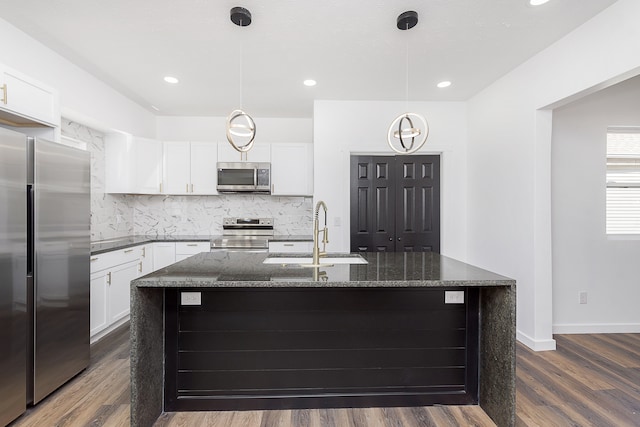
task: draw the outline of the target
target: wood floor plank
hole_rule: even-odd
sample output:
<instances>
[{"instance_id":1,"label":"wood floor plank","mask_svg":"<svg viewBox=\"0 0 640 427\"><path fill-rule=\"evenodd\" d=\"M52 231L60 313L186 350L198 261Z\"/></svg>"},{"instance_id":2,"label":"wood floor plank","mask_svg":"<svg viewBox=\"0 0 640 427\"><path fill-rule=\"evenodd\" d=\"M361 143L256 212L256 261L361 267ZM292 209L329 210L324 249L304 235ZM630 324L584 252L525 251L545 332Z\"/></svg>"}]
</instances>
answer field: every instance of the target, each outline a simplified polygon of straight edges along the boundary
<instances>
[{"instance_id":1,"label":"wood floor plank","mask_svg":"<svg viewBox=\"0 0 640 427\"><path fill-rule=\"evenodd\" d=\"M640 426L640 334L595 334L591 335L556 335L557 352L534 352L521 344L517 345L517 404L516 423L517 427L548 426L623 426ZM91 347L91 365L82 373L13 423L10 427L33 427L94 426L125 427L129 425L130 398L129 377L129 341L127 328L123 327ZM154 427L210 426L243 427L432 427L468 426L487 427L495 425L479 406L432 406L409 408L311 409L272 411L232 411L173 413L161 414Z\"/></svg>"},{"instance_id":2,"label":"wood floor plank","mask_svg":"<svg viewBox=\"0 0 640 427\"><path fill-rule=\"evenodd\" d=\"M601 334L579 334L567 336L566 338L575 342L582 346L600 354L604 358L622 367L628 368L633 367L638 367L638 355L625 351L621 351L620 348L603 341L601 338Z\"/></svg>"}]
</instances>

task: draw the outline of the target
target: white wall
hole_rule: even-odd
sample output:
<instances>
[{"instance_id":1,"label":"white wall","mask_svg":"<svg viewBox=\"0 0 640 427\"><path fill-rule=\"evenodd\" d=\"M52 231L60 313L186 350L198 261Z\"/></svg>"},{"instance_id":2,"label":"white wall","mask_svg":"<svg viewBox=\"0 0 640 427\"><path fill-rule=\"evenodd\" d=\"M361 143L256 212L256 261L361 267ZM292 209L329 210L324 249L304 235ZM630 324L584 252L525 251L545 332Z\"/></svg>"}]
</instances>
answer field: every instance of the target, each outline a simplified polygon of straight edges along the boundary
<instances>
[{"instance_id":1,"label":"white wall","mask_svg":"<svg viewBox=\"0 0 640 427\"><path fill-rule=\"evenodd\" d=\"M518 339L536 350L553 349L552 326L551 182L551 113L542 109L552 104L565 102L637 73L640 63L640 27L636 24L640 16L640 3L636 0L620 0L553 45L532 58L469 100L468 195L468 262L516 278L518 299L517 312Z\"/></svg>"},{"instance_id":2,"label":"white wall","mask_svg":"<svg viewBox=\"0 0 640 427\"><path fill-rule=\"evenodd\" d=\"M178 141L205 141L226 142L226 117L186 117L158 116L157 121L157 138L161 140ZM313 142L313 120L309 118L263 118L253 117L256 125L256 144L265 143L282 143L286 142L309 143Z\"/></svg>"},{"instance_id":3,"label":"white wall","mask_svg":"<svg viewBox=\"0 0 640 427\"><path fill-rule=\"evenodd\" d=\"M21 72L59 91L62 116L102 130L116 129L140 136L155 137L155 115L124 96L93 76L35 40L0 18L0 62Z\"/></svg>"},{"instance_id":4,"label":"white wall","mask_svg":"<svg viewBox=\"0 0 640 427\"><path fill-rule=\"evenodd\" d=\"M386 140L388 126L397 115L407 110L404 102L336 101L316 101L314 105L314 203L323 199L328 207L330 238L328 250L334 252L348 252L350 248L350 153L390 155L394 154L388 146ZM462 260L466 258L465 243L467 207L466 202L466 163L467 119L465 103L449 102L414 102L409 104L409 110L423 114L429 122L430 132L427 142L418 154L442 154L441 161L441 253Z\"/></svg>"},{"instance_id":5,"label":"white wall","mask_svg":"<svg viewBox=\"0 0 640 427\"><path fill-rule=\"evenodd\" d=\"M608 126L640 126L640 77L635 77L555 110L553 118L552 173L553 273L553 333L640 332L640 311L637 305L640 300L640 288L637 281L640 276L640 237L626 241L606 234L606 132ZM580 291L588 292L587 305L580 305L578 297Z\"/></svg>"}]
</instances>

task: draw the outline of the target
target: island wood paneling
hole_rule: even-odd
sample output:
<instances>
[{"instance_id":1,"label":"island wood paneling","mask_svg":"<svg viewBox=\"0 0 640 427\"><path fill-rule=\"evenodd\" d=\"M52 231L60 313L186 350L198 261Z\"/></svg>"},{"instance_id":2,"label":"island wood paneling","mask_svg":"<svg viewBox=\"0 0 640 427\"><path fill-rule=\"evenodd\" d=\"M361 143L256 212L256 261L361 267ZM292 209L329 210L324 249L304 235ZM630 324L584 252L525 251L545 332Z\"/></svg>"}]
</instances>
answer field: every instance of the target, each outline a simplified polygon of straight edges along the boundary
<instances>
[{"instance_id":1,"label":"island wood paneling","mask_svg":"<svg viewBox=\"0 0 640 427\"><path fill-rule=\"evenodd\" d=\"M597 334L593 335L556 335L557 350L537 353L517 344L517 426L640 426L640 377L640 334ZM69 426L102 426L129 427L129 335L126 325L92 346L90 367L12 423L11 427ZM247 427L273 426L288 427L376 427L391 426L414 427L430 426L437 427L465 426L490 427L496 426L479 406L430 406L424 407L318 409L259 411L226 411L163 413L156 422L154 427L203 426ZM592 419L593 412L601 415ZM536 371L547 372L539 376Z\"/></svg>"},{"instance_id":2,"label":"island wood paneling","mask_svg":"<svg viewBox=\"0 0 640 427\"><path fill-rule=\"evenodd\" d=\"M475 404L478 400L477 376L478 372L478 289L464 289L466 304L445 304L445 288L414 289L380 288L272 288L234 289L202 289L202 306L183 306L178 304L180 290L167 290L166 341L167 345L165 406L167 410L254 409L383 406L411 406L430 404Z\"/></svg>"}]
</instances>

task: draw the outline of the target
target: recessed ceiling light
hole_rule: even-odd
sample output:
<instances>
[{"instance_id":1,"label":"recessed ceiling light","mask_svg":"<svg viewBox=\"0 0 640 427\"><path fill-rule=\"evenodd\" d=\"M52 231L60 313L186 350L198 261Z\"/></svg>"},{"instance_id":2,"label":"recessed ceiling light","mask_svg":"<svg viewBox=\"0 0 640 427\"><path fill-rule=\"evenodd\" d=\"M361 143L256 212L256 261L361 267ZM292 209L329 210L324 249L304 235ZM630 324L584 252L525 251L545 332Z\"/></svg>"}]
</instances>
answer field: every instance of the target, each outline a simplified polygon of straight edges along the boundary
<instances>
[{"instance_id":1,"label":"recessed ceiling light","mask_svg":"<svg viewBox=\"0 0 640 427\"><path fill-rule=\"evenodd\" d=\"M438 88L445 88L451 86L451 81L441 81L443 82L439 82L437 85Z\"/></svg>"},{"instance_id":2,"label":"recessed ceiling light","mask_svg":"<svg viewBox=\"0 0 640 427\"><path fill-rule=\"evenodd\" d=\"M531 6L538 6L546 3L550 0L528 0L528 4Z\"/></svg>"},{"instance_id":3,"label":"recessed ceiling light","mask_svg":"<svg viewBox=\"0 0 640 427\"><path fill-rule=\"evenodd\" d=\"M176 84L180 81L175 77L169 76L165 76L164 79L165 82L173 84Z\"/></svg>"},{"instance_id":4,"label":"recessed ceiling light","mask_svg":"<svg viewBox=\"0 0 640 427\"><path fill-rule=\"evenodd\" d=\"M303 84L306 86L311 87L316 85L318 83L315 80L311 79L306 79L308 80L304 80Z\"/></svg>"}]
</instances>

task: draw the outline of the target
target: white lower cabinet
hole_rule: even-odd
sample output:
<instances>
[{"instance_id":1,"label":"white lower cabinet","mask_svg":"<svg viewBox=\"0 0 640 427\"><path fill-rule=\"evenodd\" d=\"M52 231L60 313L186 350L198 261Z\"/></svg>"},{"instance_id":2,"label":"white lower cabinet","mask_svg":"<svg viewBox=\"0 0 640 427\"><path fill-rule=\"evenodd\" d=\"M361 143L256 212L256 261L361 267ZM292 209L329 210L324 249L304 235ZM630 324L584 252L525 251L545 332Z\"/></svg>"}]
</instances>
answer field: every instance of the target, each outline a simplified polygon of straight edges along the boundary
<instances>
[{"instance_id":1,"label":"white lower cabinet","mask_svg":"<svg viewBox=\"0 0 640 427\"><path fill-rule=\"evenodd\" d=\"M91 256L90 295L90 332L91 342L98 340L128 320L130 312L130 283L135 279L198 253L210 251L210 241L203 242L154 242Z\"/></svg>"},{"instance_id":2,"label":"white lower cabinet","mask_svg":"<svg viewBox=\"0 0 640 427\"><path fill-rule=\"evenodd\" d=\"M91 260L90 293L90 335L92 339L107 333L128 317L130 304L130 282L139 276L139 257L137 248L127 248L92 256Z\"/></svg>"},{"instance_id":3,"label":"white lower cabinet","mask_svg":"<svg viewBox=\"0 0 640 427\"><path fill-rule=\"evenodd\" d=\"M174 242L157 242L153 244L153 270L155 271L165 267L176 262L176 247Z\"/></svg>"},{"instance_id":4,"label":"white lower cabinet","mask_svg":"<svg viewBox=\"0 0 640 427\"><path fill-rule=\"evenodd\" d=\"M110 273L105 270L94 273L92 273L90 279L90 336L92 337L109 326L108 317L108 281L110 277Z\"/></svg>"},{"instance_id":5,"label":"white lower cabinet","mask_svg":"<svg viewBox=\"0 0 640 427\"><path fill-rule=\"evenodd\" d=\"M211 246L209 241L205 242L176 242L176 262L181 261L193 255L203 252L209 252Z\"/></svg>"},{"instance_id":6,"label":"white lower cabinet","mask_svg":"<svg viewBox=\"0 0 640 427\"><path fill-rule=\"evenodd\" d=\"M313 250L313 241L269 241L269 253L300 253L311 254Z\"/></svg>"},{"instance_id":7,"label":"white lower cabinet","mask_svg":"<svg viewBox=\"0 0 640 427\"><path fill-rule=\"evenodd\" d=\"M138 277L138 262L134 261L129 263L118 266L111 270L111 276L109 286L108 320L113 323L129 315L130 309L130 282Z\"/></svg>"},{"instance_id":8,"label":"white lower cabinet","mask_svg":"<svg viewBox=\"0 0 640 427\"><path fill-rule=\"evenodd\" d=\"M154 271L153 260L153 244L147 244L137 247L140 252L139 268L139 272L140 276L148 274Z\"/></svg>"}]
</instances>

